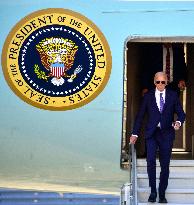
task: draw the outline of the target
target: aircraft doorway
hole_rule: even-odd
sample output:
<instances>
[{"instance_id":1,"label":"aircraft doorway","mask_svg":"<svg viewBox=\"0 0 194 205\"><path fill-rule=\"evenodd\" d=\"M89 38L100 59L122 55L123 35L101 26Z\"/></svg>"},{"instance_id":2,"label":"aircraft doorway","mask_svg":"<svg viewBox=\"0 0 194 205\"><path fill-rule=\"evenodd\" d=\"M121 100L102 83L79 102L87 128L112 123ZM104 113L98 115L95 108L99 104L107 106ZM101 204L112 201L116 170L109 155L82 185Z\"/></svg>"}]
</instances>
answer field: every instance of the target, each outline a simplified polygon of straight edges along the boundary
<instances>
[{"instance_id":1,"label":"aircraft doorway","mask_svg":"<svg viewBox=\"0 0 194 205\"><path fill-rule=\"evenodd\" d=\"M194 108L191 106L194 105L194 43L194 39L190 37L163 37L165 38L158 37L150 38L138 37L127 39L125 44L124 55L124 66L123 107L123 125L121 145L121 168L125 168L125 163L127 159L128 151L128 145L129 141L128 137L131 132L135 116L138 110L142 97L142 89L141 84L142 74L142 70L144 58L145 53L151 44L163 43L166 42L175 44L179 44L184 47L184 52L185 62L187 66L187 76L188 76L186 89L180 93L180 98L183 108L186 113L186 121L181 129L176 134L173 149L173 155L172 155L174 159L189 159L194 158L194 140L191 138L194 138ZM136 144L137 156L142 157L145 151L145 144L143 135L144 131L144 126L142 126L141 133L138 140ZM146 120L146 115L144 120Z\"/></svg>"}]
</instances>

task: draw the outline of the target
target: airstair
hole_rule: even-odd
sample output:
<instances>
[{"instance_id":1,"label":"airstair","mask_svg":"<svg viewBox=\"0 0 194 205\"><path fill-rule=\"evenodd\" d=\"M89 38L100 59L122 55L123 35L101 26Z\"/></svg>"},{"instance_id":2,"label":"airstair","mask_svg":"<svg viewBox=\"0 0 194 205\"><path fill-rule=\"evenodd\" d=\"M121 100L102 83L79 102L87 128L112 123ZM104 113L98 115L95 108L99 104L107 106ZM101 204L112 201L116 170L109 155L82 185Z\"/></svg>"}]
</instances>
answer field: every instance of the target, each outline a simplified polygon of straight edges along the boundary
<instances>
[{"instance_id":1,"label":"airstair","mask_svg":"<svg viewBox=\"0 0 194 205\"><path fill-rule=\"evenodd\" d=\"M166 196L169 205L184 205L182 204L190 205L194 205L194 160L171 160L170 167L170 171L169 182L168 187L166 191ZM125 205L139 205L154 204L158 204L158 197L156 203L149 203L147 202L150 192L147 171L147 164L146 159L137 159L135 150L134 145L129 145L130 149L129 153L129 161L130 181L123 186L121 190L121 197L120 204ZM158 159L156 164L157 168L157 188L159 183L160 165Z\"/></svg>"}]
</instances>

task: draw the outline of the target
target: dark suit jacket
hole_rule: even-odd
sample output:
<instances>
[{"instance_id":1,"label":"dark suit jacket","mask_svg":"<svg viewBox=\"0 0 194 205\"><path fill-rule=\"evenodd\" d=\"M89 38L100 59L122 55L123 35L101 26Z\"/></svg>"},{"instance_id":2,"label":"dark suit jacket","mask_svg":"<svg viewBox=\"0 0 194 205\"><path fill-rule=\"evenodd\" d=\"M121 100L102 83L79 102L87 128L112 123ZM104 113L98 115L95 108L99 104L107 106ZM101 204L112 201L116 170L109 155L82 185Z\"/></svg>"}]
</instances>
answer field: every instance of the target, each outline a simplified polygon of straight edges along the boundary
<instances>
[{"instance_id":1,"label":"dark suit jacket","mask_svg":"<svg viewBox=\"0 0 194 205\"><path fill-rule=\"evenodd\" d=\"M172 128L172 124L174 121L174 113L176 113L178 117L177 120L183 123L185 119L185 114L183 110L176 92L169 89L166 89L166 91L165 104L163 108L163 112L161 114L157 106L155 95L155 89L153 89L145 94L143 98L143 100L138 113L135 120L134 124L133 131L132 133L135 135L139 135L139 133L144 115L146 112L148 115L148 117L145 130L145 138L153 137L152 136L153 134L156 129L159 122L160 122L161 126L161 130L162 130L167 133L170 137L175 138L175 132L173 126Z\"/></svg>"},{"instance_id":2,"label":"dark suit jacket","mask_svg":"<svg viewBox=\"0 0 194 205\"><path fill-rule=\"evenodd\" d=\"M163 71L163 44L159 43L152 43L144 46L143 45L141 56L141 64L142 70L141 75L142 89L146 88L150 90L151 89L155 87L153 82L154 76L156 72ZM174 44L172 44L173 54L173 84L171 88L175 88L180 80L184 80L187 81L187 73L186 66L184 58L184 52L183 45L178 43Z\"/></svg>"}]
</instances>

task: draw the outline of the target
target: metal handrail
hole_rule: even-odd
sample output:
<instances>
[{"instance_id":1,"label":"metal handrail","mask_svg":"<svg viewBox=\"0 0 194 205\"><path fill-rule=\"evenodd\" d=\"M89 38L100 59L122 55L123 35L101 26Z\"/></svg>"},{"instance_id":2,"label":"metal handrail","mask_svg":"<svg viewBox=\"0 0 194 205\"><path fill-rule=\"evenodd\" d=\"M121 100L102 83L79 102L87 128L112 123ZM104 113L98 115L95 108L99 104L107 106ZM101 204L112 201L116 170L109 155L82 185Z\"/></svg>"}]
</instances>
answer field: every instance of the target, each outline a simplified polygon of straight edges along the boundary
<instances>
[{"instance_id":1,"label":"metal handrail","mask_svg":"<svg viewBox=\"0 0 194 205\"><path fill-rule=\"evenodd\" d=\"M130 195L130 204L135 205L139 204L138 203L137 198L137 161L136 150L134 145L129 143L129 165L130 181L131 186L132 184L132 189Z\"/></svg>"},{"instance_id":2,"label":"metal handrail","mask_svg":"<svg viewBox=\"0 0 194 205\"><path fill-rule=\"evenodd\" d=\"M192 159L194 159L194 135L191 136L192 140Z\"/></svg>"},{"instance_id":3,"label":"metal handrail","mask_svg":"<svg viewBox=\"0 0 194 205\"><path fill-rule=\"evenodd\" d=\"M134 146L134 145L129 143L129 156L128 154L129 162L129 182L125 183L121 188L120 203L120 205L136 205L138 204L137 195L137 169L136 164L137 166L136 150Z\"/></svg>"}]
</instances>

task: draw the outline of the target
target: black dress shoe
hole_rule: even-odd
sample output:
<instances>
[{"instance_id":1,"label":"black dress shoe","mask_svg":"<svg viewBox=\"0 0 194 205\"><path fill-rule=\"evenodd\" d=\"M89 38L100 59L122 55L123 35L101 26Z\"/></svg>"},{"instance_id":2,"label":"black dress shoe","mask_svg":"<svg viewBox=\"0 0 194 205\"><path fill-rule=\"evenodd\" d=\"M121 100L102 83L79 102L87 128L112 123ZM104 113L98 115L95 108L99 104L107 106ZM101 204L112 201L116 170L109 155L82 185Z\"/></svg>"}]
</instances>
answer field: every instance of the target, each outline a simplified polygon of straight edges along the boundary
<instances>
[{"instance_id":1,"label":"black dress shoe","mask_svg":"<svg viewBox=\"0 0 194 205\"><path fill-rule=\"evenodd\" d=\"M158 193L152 192L149 197L148 200L148 202L152 202L152 203L156 202L157 194Z\"/></svg>"},{"instance_id":2,"label":"black dress shoe","mask_svg":"<svg viewBox=\"0 0 194 205\"><path fill-rule=\"evenodd\" d=\"M164 196L163 198L159 198L159 203L168 203L166 198Z\"/></svg>"}]
</instances>

